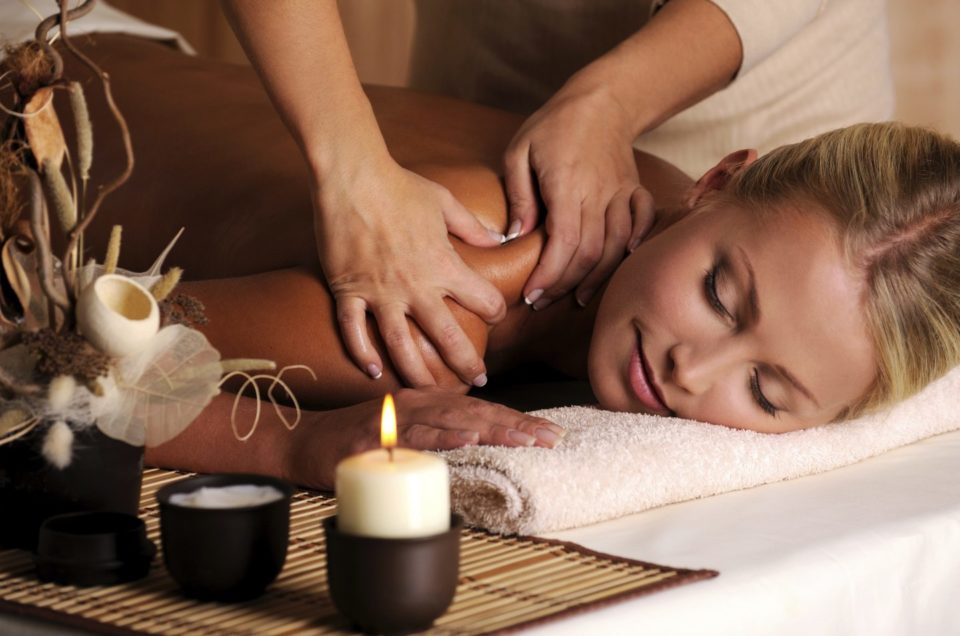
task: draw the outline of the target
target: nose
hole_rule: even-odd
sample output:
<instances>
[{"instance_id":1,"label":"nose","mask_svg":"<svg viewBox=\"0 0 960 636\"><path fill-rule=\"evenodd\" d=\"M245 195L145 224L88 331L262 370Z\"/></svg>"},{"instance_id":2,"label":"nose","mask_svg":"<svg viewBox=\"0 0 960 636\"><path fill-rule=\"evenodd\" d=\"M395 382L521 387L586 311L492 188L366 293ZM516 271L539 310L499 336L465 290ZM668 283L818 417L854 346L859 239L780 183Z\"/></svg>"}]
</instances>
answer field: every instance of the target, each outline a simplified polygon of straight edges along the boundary
<instances>
[{"instance_id":1,"label":"nose","mask_svg":"<svg viewBox=\"0 0 960 636\"><path fill-rule=\"evenodd\" d=\"M744 358L742 347L734 342L727 341L720 343L678 343L671 348L668 353L669 358L668 362L673 383L686 392L693 394L703 394L721 378L728 377L733 370Z\"/></svg>"}]
</instances>

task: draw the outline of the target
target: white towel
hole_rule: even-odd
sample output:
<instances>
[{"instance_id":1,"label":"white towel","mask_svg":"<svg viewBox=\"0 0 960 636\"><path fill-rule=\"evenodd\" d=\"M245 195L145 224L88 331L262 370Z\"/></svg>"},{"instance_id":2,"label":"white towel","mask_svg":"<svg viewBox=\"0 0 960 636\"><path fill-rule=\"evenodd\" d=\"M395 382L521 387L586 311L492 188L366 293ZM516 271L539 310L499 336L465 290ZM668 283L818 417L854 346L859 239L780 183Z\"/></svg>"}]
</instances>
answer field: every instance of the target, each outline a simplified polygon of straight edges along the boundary
<instances>
[{"instance_id":1,"label":"white towel","mask_svg":"<svg viewBox=\"0 0 960 636\"><path fill-rule=\"evenodd\" d=\"M663 505L813 474L848 465L917 440L960 428L960 366L918 394L887 411L853 420L784 434L764 434L674 418L605 411L589 407L568 407L542 410L535 413L567 428L567 435L557 448L470 447L442 453L450 463L453 507L468 523L501 533L535 534L585 525Z\"/></svg>"}]
</instances>

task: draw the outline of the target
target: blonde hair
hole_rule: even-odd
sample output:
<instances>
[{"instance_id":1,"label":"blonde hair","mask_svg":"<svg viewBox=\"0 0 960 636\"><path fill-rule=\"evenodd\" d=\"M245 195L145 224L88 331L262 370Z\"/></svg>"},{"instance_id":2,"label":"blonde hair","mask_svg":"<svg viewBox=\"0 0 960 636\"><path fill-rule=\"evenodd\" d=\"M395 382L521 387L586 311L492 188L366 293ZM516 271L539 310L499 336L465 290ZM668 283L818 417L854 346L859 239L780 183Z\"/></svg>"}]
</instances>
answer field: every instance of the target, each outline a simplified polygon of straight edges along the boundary
<instances>
[{"instance_id":1,"label":"blonde hair","mask_svg":"<svg viewBox=\"0 0 960 636\"><path fill-rule=\"evenodd\" d=\"M922 128L893 123L859 124L774 150L735 175L725 189L728 194L749 205L765 207L788 200L808 200L818 205L836 222L840 244L847 258L862 274L865 285L864 310L874 343L878 369L875 381L867 394L841 414L842 419L897 402L915 393L960 362L960 144L944 136Z\"/></svg>"}]
</instances>

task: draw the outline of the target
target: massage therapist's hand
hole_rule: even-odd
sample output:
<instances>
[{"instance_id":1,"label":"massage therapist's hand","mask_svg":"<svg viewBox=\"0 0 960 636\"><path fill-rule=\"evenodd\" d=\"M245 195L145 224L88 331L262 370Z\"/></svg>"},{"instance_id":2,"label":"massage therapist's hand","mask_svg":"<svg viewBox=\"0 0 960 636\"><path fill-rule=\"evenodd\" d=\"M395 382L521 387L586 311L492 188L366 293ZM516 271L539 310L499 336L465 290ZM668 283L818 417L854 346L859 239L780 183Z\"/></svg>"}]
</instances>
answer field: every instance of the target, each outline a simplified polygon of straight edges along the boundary
<instances>
[{"instance_id":1,"label":"massage therapist's hand","mask_svg":"<svg viewBox=\"0 0 960 636\"><path fill-rule=\"evenodd\" d=\"M475 246L499 246L501 235L484 227L447 189L400 167L387 155L377 162L368 155L358 162L342 162L337 174L326 174L318 189L315 225L321 265L336 302L339 328L349 354L360 368L377 379L384 363L370 341L365 313L372 312L396 371L408 385L420 387L436 384L408 328L407 315L414 319L447 364L466 384L481 386L486 382L484 362L446 305L443 298L450 297L491 324L503 319L506 303L497 288L469 268L454 250L448 238L448 232Z\"/></svg>"},{"instance_id":2,"label":"massage therapist's hand","mask_svg":"<svg viewBox=\"0 0 960 636\"><path fill-rule=\"evenodd\" d=\"M402 389L395 395L399 446L421 450L443 450L472 445L493 445L552 448L559 443L564 433L563 428L544 419L531 416L501 405L436 389ZM379 447L380 421L382 400L376 399L353 406L315 414L319 419L314 422L305 422L295 431L304 437L293 444L289 478L297 483L323 488L333 488L335 464L349 455Z\"/></svg>"},{"instance_id":3,"label":"massage therapist's hand","mask_svg":"<svg viewBox=\"0 0 960 636\"><path fill-rule=\"evenodd\" d=\"M653 199L639 181L632 146L636 134L630 118L603 83L592 81L582 73L575 76L521 127L505 153L505 179L510 208L509 239L517 232L524 234L536 226L538 210L537 189L546 207L545 227L548 238L539 262L526 283L523 292L528 303L539 309L575 289L577 302L584 306L620 262L628 248L635 248L653 221Z\"/></svg>"}]
</instances>

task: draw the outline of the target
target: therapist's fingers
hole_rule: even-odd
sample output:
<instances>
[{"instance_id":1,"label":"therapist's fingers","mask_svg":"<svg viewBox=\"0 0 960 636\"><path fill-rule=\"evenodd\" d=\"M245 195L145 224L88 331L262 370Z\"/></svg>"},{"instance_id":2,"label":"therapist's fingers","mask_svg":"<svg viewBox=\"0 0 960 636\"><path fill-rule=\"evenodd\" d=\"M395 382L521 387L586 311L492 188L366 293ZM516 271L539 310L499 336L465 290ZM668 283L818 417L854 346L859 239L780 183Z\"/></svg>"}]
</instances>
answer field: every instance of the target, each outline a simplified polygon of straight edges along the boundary
<instances>
[{"instance_id":1,"label":"therapist's fingers","mask_svg":"<svg viewBox=\"0 0 960 636\"><path fill-rule=\"evenodd\" d=\"M511 240L532 230L537 222L538 210L537 191L535 185L535 175L530 162L530 146L528 142L513 142L504 155L504 172L505 186L508 203L508 216L510 220L505 239Z\"/></svg>"},{"instance_id":2,"label":"therapist's fingers","mask_svg":"<svg viewBox=\"0 0 960 636\"><path fill-rule=\"evenodd\" d=\"M534 305L543 296L545 292L557 283L579 247L581 240L581 200L577 197L572 197L557 186L543 182L541 188L548 211L544 225L547 235L547 240L538 264L528 279L523 290L525 302L529 305Z\"/></svg>"},{"instance_id":3,"label":"therapist's fingers","mask_svg":"<svg viewBox=\"0 0 960 636\"><path fill-rule=\"evenodd\" d=\"M448 268L447 277L447 295L465 308L473 312L492 325L501 321L506 316L506 303L501 292L494 284L465 265L462 261L458 261L456 265Z\"/></svg>"},{"instance_id":4,"label":"therapist's fingers","mask_svg":"<svg viewBox=\"0 0 960 636\"><path fill-rule=\"evenodd\" d=\"M423 387L435 385L435 380L425 364L421 353L412 336L407 322L405 309L398 302L372 307L383 340L397 373L404 382L411 386L418 387Z\"/></svg>"},{"instance_id":5,"label":"therapist's fingers","mask_svg":"<svg viewBox=\"0 0 960 636\"><path fill-rule=\"evenodd\" d=\"M600 258L596 265L582 280L578 286L575 295L576 302L584 308L595 295L597 290L616 269L624 257L626 247L631 230L630 192L622 191L613 197L607 207L605 218L605 231L603 241L603 250Z\"/></svg>"},{"instance_id":6,"label":"therapist's fingers","mask_svg":"<svg viewBox=\"0 0 960 636\"><path fill-rule=\"evenodd\" d=\"M470 340L445 303L439 299L434 300L424 299L412 308L412 316L434 346L445 363L468 385L484 386L487 381L485 365Z\"/></svg>"},{"instance_id":7,"label":"therapist's fingers","mask_svg":"<svg viewBox=\"0 0 960 636\"><path fill-rule=\"evenodd\" d=\"M630 238L627 245L627 250L632 253L639 245L652 227L655 219L655 206L652 194L644 186L638 186L631 194L629 204L632 215L632 229Z\"/></svg>"},{"instance_id":8,"label":"therapist's fingers","mask_svg":"<svg viewBox=\"0 0 960 636\"><path fill-rule=\"evenodd\" d=\"M587 199L582 205L581 212L580 243L560 277L554 285L546 290L542 297L533 305L533 309L540 310L570 292L595 268L603 255L606 224L603 205L600 201Z\"/></svg>"},{"instance_id":9,"label":"therapist's fingers","mask_svg":"<svg viewBox=\"0 0 960 636\"><path fill-rule=\"evenodd\" d=\"M366 315L366 302L361 298L350 296L336 296L337 319L340 332L348 352L358 367L362 369L373 379L378 379L382 376L383 362L377 351L371 344L367 328Z\"/></svg>"}]
</instances>

